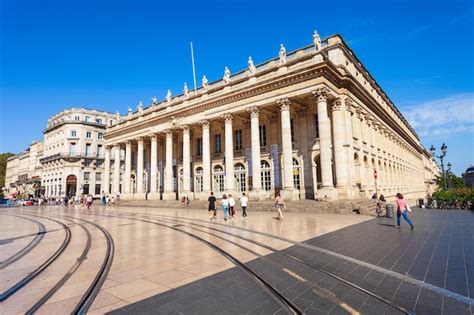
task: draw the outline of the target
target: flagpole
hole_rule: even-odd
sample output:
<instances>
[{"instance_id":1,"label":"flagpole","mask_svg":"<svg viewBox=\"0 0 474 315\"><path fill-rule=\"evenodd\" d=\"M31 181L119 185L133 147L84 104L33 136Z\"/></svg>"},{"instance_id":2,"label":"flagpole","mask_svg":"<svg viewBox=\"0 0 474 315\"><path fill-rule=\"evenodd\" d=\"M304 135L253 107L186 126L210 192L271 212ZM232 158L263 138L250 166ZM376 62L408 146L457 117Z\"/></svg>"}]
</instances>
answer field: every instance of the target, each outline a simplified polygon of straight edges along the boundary
<instances>
[{"instance_id":1,"label":"flagpole","mask_svg":"<svg viewBox=\"0 0 474 315\"><path fill-rule=\"evenodd\" d=\"M194 92L196 95L196 81L195 66L194 59L193 44L194 43L190 42L191 51L192 63L193 72L194 88Z\"/></svg>"}]
</instances>

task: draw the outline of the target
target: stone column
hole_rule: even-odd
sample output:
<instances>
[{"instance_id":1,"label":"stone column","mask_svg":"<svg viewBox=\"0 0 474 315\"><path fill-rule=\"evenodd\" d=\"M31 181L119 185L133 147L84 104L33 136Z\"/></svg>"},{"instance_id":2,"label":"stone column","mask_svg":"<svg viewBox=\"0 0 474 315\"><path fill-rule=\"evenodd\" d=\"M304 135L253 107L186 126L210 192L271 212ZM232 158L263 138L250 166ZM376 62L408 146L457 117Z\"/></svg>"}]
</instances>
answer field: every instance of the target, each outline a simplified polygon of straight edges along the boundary
<instances>
[{"instance_id":1,"label":"stone column","mask_svg":"<svg viewBox=\"0 0 474 315\"><path fill-rule=\"evenodd\" d=\"M231 114L227 113L222 116L225 121L225 188L226 192L231 194L234 193L235 189L234 185L235 181L234 176L234 168L233 163L234 165L233 142L233 137L232 120L233 118Z\"/></svg>"},{"instance_id":2,"label":"stone column","mask_svg":"<svg viewBox=\"0 0 474 315\"><path fill-rule=\"evenodd\" d=\"M113 192L111 192L115 195L120 192L120 145L118 144L114 146L114 157L115 155L114 162L114 168L113 187Z\"/></svg>"},{"instance_id":3,"label":"stone column","mask_svg":"<svg viewBox=\"0 0 474 315\"><path fill-rule=\"evenodd\" d=\"M333 183L332 160L331 135L331 123L328 116L327 109L327 97L330 90L324 87L312 92L316 96L317 102L318 121L320 140L320 153L321 173L322 187L318 197L321 198L337 199L337 193L334 189Z\"/></svg>"},{"instance_id":4,"label":"stone column","mask_svg":"<svg viewBox=\"0 0 474 315\"><path fill-rule=\"evenodd\" d=\"M191 167L190 138L190 130L189 126L182 126L183 132L183 193L190 199L193 197L191 193Z\"/></svg>"},{"instance_id":5,"label":"stone column","mask_svg":"<svg viewBox=\"0 0 474 315\"><path fill-rule=\"evenodd\" d=\"M257 106L253 106L247 109L250 114L251 120L251 144L252 166L252 189L249 197L256 200L260 200L261 186L261 164L260 147L259 124L259 110Z\"/></svg>"},{"instance_id":6,"label":"stone column","mask_svg":"<svg viewBox=\"0 0 474 315\"><path fill-rule=\"evenodd\" d=\"M207 195L211 190L211 170L210 135L210 124L208 120L201 120L202 130L202 150L203 172L203 191ZM206 198L204 199L207 200L207 196L202 196Z\"/></svg>"},{"instance_id":7,"label":"stone column","mask_svg":"<svg viewBox=\"0 0 474 315\"><path fill-rule=\"evenodd\" d=\"M105 146L105 150L104 169L104 173L103 184L101 188L105 195L106 194L110 194L110 148L109 146Z\"/></svg>"},{"instance_id":8,"label":"stone column","mask_svg":"<svg viewBox=\"0 0 474 315\"><path fill-rule=\"evenodd\" d=\"M137 196L140 200L141 198L144 193L143 185L144 157L144 140L140 137L137 142L137 157L136 178Z\"/></svg>"},{"instance_id":9,"label":"stone column","mask_svg":"<svg viewBox=\"0 0 474 315\"><path fill-rule=\"evenodd\" d=\"M290 108L291 102L288 98L284 98L276 102L280 105L281 115L282 150L283 170L283 178L282 193L284 198L291 199L298 199L298 194L294 195L295 193L293 175L293 165L291 133L291 129Z\"/></svg>"},{"instance_id":10,"label":"stone column","mask_svg":"<svg viewBox=\"0 0 474 315\"><path fill-rule=\"evenodd\" d=\"M345 113L346 109L343 99L337 98L332 105L333 121L333 125L332 123L334 138L333 140L334 144L334 154L336 174L336 186L339 191L339 193L346 197L347 197L348 181L349 176L348 169L348 158L347 153L344 146L346 142L346 124Z\"/></svg>"},{"instance_id":11,"label":"stone column","mask_svg":"<svg viewBox=\"0 0 474 315\"><path fill-rule=\"evenodd\" d=\"M166 133L166 161L164 179L164 187L163 200L176 200L176 195L174 191L173 182L173 134L172 130L167 130Z\"/></svg>"},{"instance_id":12,"label":"stone column","mask_svg":"<svg viewBox=\"0 0 474 315\"><path fill-rule=\"evenodd\" d=\"M150 138L151 142L150 161L150 193L148 197L148 199L157 200L159 200L158 183L158 179L157 174L158 176L158 139L157 135L152 135Z\"/></svg>"},{"instance_id":13,"label":"stone column","mask_svg":"<svg viewBox=\"0 0 474 315\"><path fill-rule=\"evenodd\" d=\"M123 181L124 181L124 194L123 198L128 198L127 194L131 193L130 181L131 183L131 163L132 145L130 141L126 141L125 158L125 169Z\"/></svg>"}]
</instances>

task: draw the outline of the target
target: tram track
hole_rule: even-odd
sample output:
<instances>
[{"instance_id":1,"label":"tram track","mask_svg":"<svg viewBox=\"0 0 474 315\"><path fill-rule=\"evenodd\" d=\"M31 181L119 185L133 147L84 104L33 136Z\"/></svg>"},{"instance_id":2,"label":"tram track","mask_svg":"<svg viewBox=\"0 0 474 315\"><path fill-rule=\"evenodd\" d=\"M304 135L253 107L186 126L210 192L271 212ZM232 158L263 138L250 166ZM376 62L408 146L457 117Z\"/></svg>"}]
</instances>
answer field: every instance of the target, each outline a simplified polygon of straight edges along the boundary
<instances>
[{"instance_id":1,"label":"tram track","mask_svg":"<svg viewBox=\"0 0 474 315\"><path fill-rule=\"evenodd\" d=\"M46 230L45 226L39 221L27 218L22 218L34 223L38 226L38 232L29 236L35 236L27 245L11 256L5 260L0 263L0 270L4 269L8 266L17 261L26 255L30 252L41 242L44 237ZM0 214L11 216L10 214L2 213Z\"/></svg>"}]
</instances>

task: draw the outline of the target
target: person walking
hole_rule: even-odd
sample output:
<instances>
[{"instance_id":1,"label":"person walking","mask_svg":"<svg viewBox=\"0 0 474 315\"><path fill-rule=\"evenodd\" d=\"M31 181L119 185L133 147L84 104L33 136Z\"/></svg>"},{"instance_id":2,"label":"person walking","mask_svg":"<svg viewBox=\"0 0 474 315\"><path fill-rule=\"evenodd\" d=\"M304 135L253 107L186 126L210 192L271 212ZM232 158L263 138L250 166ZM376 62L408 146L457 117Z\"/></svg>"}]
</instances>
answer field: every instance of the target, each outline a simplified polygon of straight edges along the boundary
<instances>
[{"instance_id":1,"label":"person walking","mask_svg":"<svg viewBox=\"0 0 474 315\"><path fill-rule=\"evenodd\" d=\"M274 218L278 220L283 220L282 209L282 208L286 208L283 197L279 194L281 193L277 193L275 200L275 206L277 209L278 213L278 217Z\"/></svg>"},{"instance_id":2,"label":"person walking","mask_svg":"<svg viewBox=\"0 0 474 315\"><path fill-rule=\"evenodd\" d=\"M236 203L234 199L230 193L228 198L229 204L229 219L233 220L235 213L235 212L234 208Z\"/></svg>"},{"instance_id":3,"label":"person walking","mask_svg":"<svg viewBox=\"0 0 474 315\"><path fill-rule=\"evenodd\" d=\"M90 195L87 195L86 200L86 208L89 209L90 209L91 205L92 207L93 200L92 195L88 194Z\"/></svg>"},{"instance_id":4,"label":"person walking","mask_svg":"<svg viewBox=\"0 0 474 315\"><path fill-rule=\"evenodd\" d=\"M242 198L241 196L240 201L242 209L242 218L245 220L249 219L248 218L246 211L248 204L248 198L245 193L242 193Z\"/></svg>"},{"instance_id":5,"label":"person walking","mask_svg":"<svg viewBox=\"0 0 474 315\"><path fill-rule=\"evenodd\" d=\"M223 194L221 202L222 207L224 214L224 220L227 221L229 206L229 200L227 198L226 194Z\"/></svg>"},{"instance_id":6,"label":"person walking","mask_svg":"<svg viewBox=\"0 0 474 315\"><path fill-rule=\"evenodd\" d=\"M215 203L216 203L216 199L212 191L211 190L210 195L208 198L208 207L209 219L212 220L217 218L216 212L216 208Z\"/></svg>"},{"instance_id":7,"label":"person walking","mask_svg":"<svg viewBox=\"0 0 474 315\"><path fill-rule=\"evenodd\" d=\"M397 228L400 228L401 220L401 216L403 216L404 220L410 225L411 229L414 229L414 226L408 216L408 211L410 211L410 209L408 205L404 199L402 194L401 193L397 193L396 197L397 209Z\"/></svg>"}]
</instances>

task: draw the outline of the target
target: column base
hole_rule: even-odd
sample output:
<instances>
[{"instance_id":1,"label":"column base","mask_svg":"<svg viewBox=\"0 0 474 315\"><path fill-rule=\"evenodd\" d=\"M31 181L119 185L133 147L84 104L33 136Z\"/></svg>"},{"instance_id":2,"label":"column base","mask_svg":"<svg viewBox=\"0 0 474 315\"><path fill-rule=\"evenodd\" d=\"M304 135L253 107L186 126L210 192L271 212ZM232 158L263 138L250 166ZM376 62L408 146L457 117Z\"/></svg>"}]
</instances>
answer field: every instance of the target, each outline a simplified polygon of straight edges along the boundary
<instances>
[{"instance_id":1,"label":"column base","mask_svg":"<svg viewBox=\"0 0 474 315\"><path fill-rule=\"evenodd\" d=\"M194 193L192 191L189 191L185 192L179 193L179 199L180 199L185 196L186 198L187 196L189 200L194 200Z\"/></svg>"},{"instance_id":2,"label":"column base","mask_svg":"<svg viewBox=\"0 0 474 315\"><path fill-rule=\"evenodd\" d=\"M129 193L124 193L120 195L120 199L123 200L133 200L133 194Z\"/></svg>"},{"instance_id":3,"label":"column base","mask_svg":"<svg viewBox=\"0 0 474 315\"><path fill-rule=\"evenodd\" d=\"M136 193L134 194L133 195L133 199L136 200L146 200L147 194L145 193Z\"/></svg>"},{"instance_id":4,"label":"column base","mask_svg":"<svg viewBox=\"0 0 474 315\"><path fill-rule=\"evenodd\" d=\"M271 199L271 191L257 190L252 190L248 192L248 196L249 200L257 201L262 200L266 200Z\"/></svg>"},{"instance_id":5,"label":"column base","mask_svg":"<svg viewBox=\"0 0 474 315\"><path fill-rule=\"evenodd\" d=\"M297 189L284 189L280 191L280 195L285 199L283 200L299 200L299 190Z\"/></svg>"},{"instance_id":6,"label":"column base","mask_svg":"<svg viewBox=\"0 0 474 315\"><path fill-rule=\"evenodd\" d=\"M165 200L177 200L176 197L176 193L174 192L164 192L162 196L162 199Z\"/></svg>"},{"instance_id":7,"label":"column base","mask_svg":"<svg viewBox=\"0 0 474 315\"><path fill-rule=\"evenodd\" d=\"M338 199L351 199L351 197L352 195L350 190L349 187L345 186L336 186L337 193Z\"/></svg>"},{"instance_id":8,"label":"column base","mask_svg":"<svg viewBox=\"0 0 474 315\"><path fill-rule=\"evenodd\" d=\"M317 190L317 199L320 200L337 200L338 198L338 191L333 187L323 187Z\"/></svg>"},{"instance_id":9,"label":"column base","mask_svg":"<svg viewBox=\"0 0 474 315\"><path fill-rule=\"evenodd\" d=\"M209 196L210 196L209 192L201 192L197 193L197 192L192 194L194 195L194 200L196 200L207 201Z\"/></svg>"},{"instance_id":10,"label":"column base","mask_svg":"<svg viewBox=\"0 0 474 315\"><path fill-rule=\"evenodd\" d=\"M149 193L148 194L147 199L150 200L161 200L161 194L158 192L151 192Z\"/></svg>"}]
</instances>

